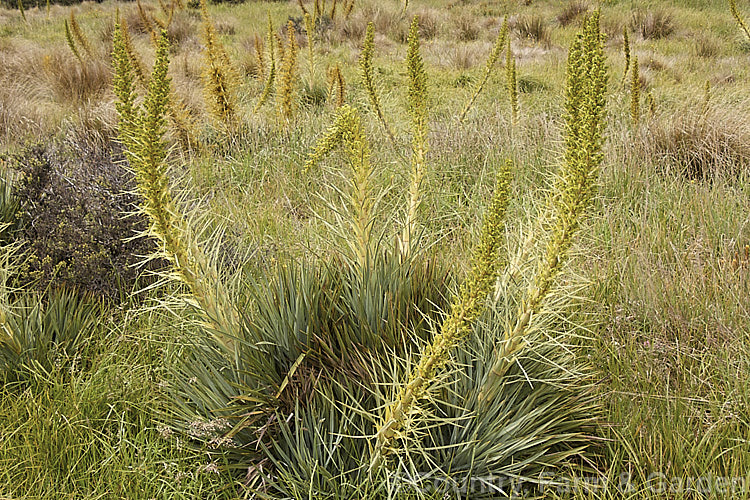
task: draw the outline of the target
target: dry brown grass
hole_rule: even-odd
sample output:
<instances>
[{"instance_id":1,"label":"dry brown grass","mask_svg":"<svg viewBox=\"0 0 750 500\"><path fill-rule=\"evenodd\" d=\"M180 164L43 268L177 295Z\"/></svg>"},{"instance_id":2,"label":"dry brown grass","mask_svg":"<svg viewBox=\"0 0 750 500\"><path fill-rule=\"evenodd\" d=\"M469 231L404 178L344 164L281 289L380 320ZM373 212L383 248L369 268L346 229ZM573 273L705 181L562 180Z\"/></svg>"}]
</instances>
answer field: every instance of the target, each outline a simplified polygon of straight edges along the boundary
<instances>
[{"instance_id":1,"label":"dry brown grass","mask_svg":"<svg viewBox=\"0 0 750 500\"><path fill-rule=\"evenodd\" d=\"M464 14L455 17L452 22L457 39L463 41L473 41L478 39L481 33L481 28L477 20L474 16Z\"/></svg>"},{"instance_id":2,"label":"dry brown grass","mask_svg":"<svg viewBox=\"0 0 750 500\"><path fill-rule=\"evenodd\" d=\"M737 112L737 108L748 109L747 102L741 105L725 103L717 103L706 107L697 98L696 101L677 111L658 116L641 129L636 146L636 153L642 154L661 170L668 173L675 173L691 179L703 180L733 177L743 172L747 173L750 166L750 127L742 112Z\"/></svg>"},{"instance_id":3,"label":"dry brown grass","mask_svg":"<svg viewBox=\"0 0 750 500\"><path fill-rule=\"evenodd\" d=\"M631 30L639 34L644 39L661 39L670 36L675 30L675 23L672 14L662 9L645 11L639 10L633 13L630 22L630 26Z\"/></svg>"},{"instance_id":4,"label":"dry brown grass","mask_svg":"<svg viewBox=\"0 0 750 500\"><path fill-rule=\"evenodd\" d=\"M556 17L557 22L562 26L567 26L581 17L581 16L589 11L590 7L588 3L583 1L574 1L567 4L563 9Z\"/></svg>"},{"instance_id":5,"label":"dry brown grass","mask_svg":"<svg viewBox=\"0 0 750 500\"><path fill-rule=\"evenodd\" d=\"M528 39L540 44L547 49L551 46L551 30L546 21L541 15L535 14L524 14L511 19L510 26L520 37Z\"/></svg>"}]
</instances>

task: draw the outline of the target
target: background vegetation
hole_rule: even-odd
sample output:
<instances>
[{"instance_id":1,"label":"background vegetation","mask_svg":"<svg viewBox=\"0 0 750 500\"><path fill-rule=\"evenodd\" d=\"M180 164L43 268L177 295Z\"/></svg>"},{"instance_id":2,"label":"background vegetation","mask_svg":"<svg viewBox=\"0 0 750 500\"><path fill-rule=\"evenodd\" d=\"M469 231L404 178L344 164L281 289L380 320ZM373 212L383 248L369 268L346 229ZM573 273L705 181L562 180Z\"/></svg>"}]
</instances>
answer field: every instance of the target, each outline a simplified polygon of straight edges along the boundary
<instances>
[{"instance_id":1,"label":"background vegetation","mask_svg":"<svg viewBox=\"0 0 750 500\"><path fill-rule=\"evenodd\" d=\"M422 148L424 171L419 180L419 247L435 267L419 264L407 274L418 284L402 302L420 301L424 321L440 322L457 286L471 273L472 252L501 167L509 157L516 167L506 216L509 288L520 296L488 312L469 345L480 346L497 337L538 269L532 257L543 253L549 215L546 195L565 153L566 52L595 2L529 1L355 1L352 6L302 2L315 28L310 38L298 1L208 5L88 2L73 6L8 6L0 11L0 156L3 262L0 415L0 498L236 498L250 495L265 470L244 461L256 436L237 434L247 446L227 451L213 440L227 429L190 426L198 414L175 403L188 394L216 394L215 407L236 395L231 384L206 391L197 367L187 374L184 361L203 351L204 368L219 366L226 354L204 332L221 330L195 310L195 288L153 273L174 260L150 231L135 177L121 162L112 55L117 20L129 28L137 106L144 100L161 27L169 40L171 91L165 124L171 192L189 241L199 242L221 285L237 304L281 304L277 291L331 285L316 304L324 310L354 308L351 269L341 262L341 194L347 192L348 155L336 155L306 170L307 157L345 104L358 110L373 152L372 192L382 193L371 227L387 232L413 188L416 152ZM735 15L750 16L748 2L677 1L602 1L601 18L609 76L606 128L598 192L554 288L546 328L563 333L573 367L588 366L577 381L600 410L589 452L556 473L569 477L607 477L607 487L546 494L584 498L661 498L659 472L673 484L701 476L743 478L748 487L733 497L750 497L750 310L750 132L748 88L750 43ZM416 16L428 91L424 144L413 145L414 105L409 99L408 42L412 17ZM315 367L301 365L293 395L284 400L288 410L312 395L303 383ZM497 43L506 17L512 60L501 54L488 74L486 62ZM369 77L363 79L360 53L371 21L374 31ZM413 316L392 316L428 338L430 329ZM251 336L260 322L221 318ZM494 354L489 349L455 357L462 366ZM307 491L289 479L287 496L307 496ZM293 373L294 356L272 373ZM386 367L404 378L409 364ZM387 262L378 263L381 275L393 277ZM695 492L675 493L673 498L693 498ZM481 92L459 121L480 84ZM420 340L404 350L418 351ZM152 238L129 239L145 232Z\"/></svg>"}]
</instances>

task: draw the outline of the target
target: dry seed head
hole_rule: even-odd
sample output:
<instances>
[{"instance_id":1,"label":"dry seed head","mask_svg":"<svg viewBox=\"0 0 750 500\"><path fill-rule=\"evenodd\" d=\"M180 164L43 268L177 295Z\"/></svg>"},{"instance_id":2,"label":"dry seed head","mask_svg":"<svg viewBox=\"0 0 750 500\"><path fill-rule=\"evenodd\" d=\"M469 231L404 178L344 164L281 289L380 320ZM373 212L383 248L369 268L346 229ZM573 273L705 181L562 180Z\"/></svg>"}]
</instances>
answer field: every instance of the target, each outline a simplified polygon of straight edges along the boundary
<instances>
[{"instance_id":1,"label":"dry seed head","mask_svg":"<svg viewBox=\"0 0 750 500\"><path fill-rule=\"evenodd\" d=\"M210 113L217 121L227 128L231 128L235 125L237 109L236 101L237 79L236 73L230 62L226 52L218 37L215 27L209 15L206 0L201 0L202 31L204 46L204 60L203 71L204 97Z\"/></svg>"},{"instance_id":2,"label":"dry seed head","mask_svg":"<svg viewBox=\"0 0 750 500\"><path fill-rule=\"evenodd\" d=\"M510 39L508 39L508 43L506 51L506 86L509 96L511 108L512 123L514 127L517 125L518 117L518 110L519 106L518 101L518 96L516 72L516 63L512 53Z\"/></svg>"},{"instance_id":3,"label":"dry seed head","mask_svg":"<svg viewBox=\"0 0 750 500\"><path fill-rule=\"evenodd\" d=\"M268 44L270 64L267 80L260 98L253 110L253 113L256 113L268 99L273 91L276 77L276 60L274 46L275 44L274 29L271 17L269 11L268 16Z\"/></svg>"},{"instance_id":4,"label":"dry seed head","mask_svg":"<svg viewBox=\"0 0 750 500\"><path fill-rule=\"evenodd\" d=\"M83 60L77 48L71 32L69 24L67 20L64 21L66 40L68 45L70 49L81 64L83 64Z\"/></svg>"},{"instance_id":5,"label":"dry seed head","mask_svg":"<svg viewBox=\"0 0 750 500\"><path fill-rule=\"evenodd\" d=\"M281 123L285 125L289 123L292 119L296 102L298 44L297 46L296 37L294 23L290 20L287 26L287 45L284 51L284 56L279 74L279 86L277 94L278 108L278 112Z\"/></svg>"},{"instance_id":6,"label":"dry seed head","mask_svg":"<svg viewBox=\"0 0 750 500\"><path fill-rule=\"evenodd\" d=\"M629 32L627 26L623 26L623 48L625 60L625 68L623 72L622 82L624 83L626 79L628 72L630 68L631 58L631 51L629 39Z\"/></svg>"},{"instance_id":7,"label":"dry seed head","mask_svg":"<svg viewBox=\"0 0 750 500\"><path fill-rule=\"evenodd\" d=\"M93 57L93 51L90 43L88 39L83 32L80 26L75 17L73 9L70 13L70 31L77 42L81 46L88 57L91 58Z\"/></svg>"}]
</instances>

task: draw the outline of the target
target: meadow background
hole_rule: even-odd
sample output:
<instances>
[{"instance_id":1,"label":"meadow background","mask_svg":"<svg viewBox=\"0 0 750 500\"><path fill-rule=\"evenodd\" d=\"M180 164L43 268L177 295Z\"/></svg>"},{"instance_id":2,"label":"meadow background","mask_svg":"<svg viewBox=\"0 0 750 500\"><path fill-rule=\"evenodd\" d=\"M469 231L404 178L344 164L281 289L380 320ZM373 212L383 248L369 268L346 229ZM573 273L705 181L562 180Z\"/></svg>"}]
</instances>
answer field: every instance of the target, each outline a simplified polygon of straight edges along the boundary
<instances>
[{"instance_id":1,"label":"meadow background","mask_svg":"<svg viewBox=\"0 0 750 500\"><path fill-rule=\"evenodd\" d=\"M362 110L365 133L370 137L384 213L396 209L409 185L410 130L405 62L410 21L417 16L428 85L429 144L420 213L423 241L448 271L451 288L469 273L472 242L478 239L499 166L509 157L516 167L508 215L507 250L523 262L534 231L545 224L545 195L562 160L566 53L585 16L599 5L609 76L604 154L597 194L556 288L559 322L577 338L602 412L595 429L589 466L611 481L608 487L568 494L576 498L657 498L655 471L669 478L742 478L749 486L732 497L750 498L750 96L750 42L727 3L704 0L596 2L415 0L410 2L355 0L348 16L345 1L332 16L330 1L316 30L314 66L310 72L303 14L297 1L209 4L207 10L236 75L236 126L227 130L204 99L203 21L197 4L173 9L145 1L39 5L24 1L23 13L13 1L0 8L0 160L3 260L2 323L19 295L34 293L24 310L44 309L39 323L73 324L72 354L51 339L23 362L2 364L5 383L0 390L0 498L235 498L245 496L247 466L238 473L231 458L176 434L167 422L174 403L168 387L195 327L180 297L179 283L159 284L152 272L166 267L162 259L142 263L154 246L148 239L128 239L146 228L131 175L118 142L111 53L116 16L127 21L135 48L149 69L155 57L150 31L169 16L169 72L191 139L186 142L176 126L170 129L170 173L176 198L223 274L262 276L279 261L304 260L337 253L336 214L325 201L338 197L340 159L306 172L305 161L343 102ZM276 96L256 110L268 77L268 16L282 39L292 18L300 47L292 118L280 120ZM516 70L518 117L514 120L503 55L463 122L458 119L479 80L506 15ZM395 136L391 140L372 110L357 65L369 21L375 25L374 71L383 112ZM625 72L624 32L639 66L637 86ZM75 21L90 46L73 53L65 33ZM623 472L632 477L632 489L623 492L616 487ZM528 282L534 270L521 266L514 280ZM736 1L737 12L750 18L750 2ZM572 479L585 473L572 466L559 473ZM669 498L693 498L695 493L677 493ZM641 92L634 111L633 88Z\"/></svg>"}]
</instances>

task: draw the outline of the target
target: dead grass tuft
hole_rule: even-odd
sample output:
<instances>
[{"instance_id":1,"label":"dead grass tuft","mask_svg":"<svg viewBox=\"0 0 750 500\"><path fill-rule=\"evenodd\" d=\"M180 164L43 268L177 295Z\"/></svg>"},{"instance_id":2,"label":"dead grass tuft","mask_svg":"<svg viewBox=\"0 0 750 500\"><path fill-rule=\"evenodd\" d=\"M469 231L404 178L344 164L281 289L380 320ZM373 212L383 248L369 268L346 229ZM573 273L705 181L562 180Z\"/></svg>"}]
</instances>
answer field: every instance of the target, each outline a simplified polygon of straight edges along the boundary
<instances>
[{"instance_id":1,"label":"dead grass tuft","mask_svg":"<svg viewBox=\"0 0 750 500\"><path fill-rule=\"evenodd\" d=\"M746 172L750 166L750 126L742 113L737 113L732 106L711 105L701 110L702 104L697 102L684 109L658 117L642 129L638 146L641 152L663 171L680 174L690 179L703 180L736 176L741 172Z\"/></svg>"},{"instance_id":2,"label":"dead grass tuft","mask_svg":"<svg viewBox=\"0 0 750 500\"><path fill-rule=\"evenodd\" d=\"M672 15L664 10L663 9L646 11L638 10L634 12L631 18L630 25L631 30L640 34L643 39L661 39L669 36L675 31L675 23Z\"/></svg>"},{"instance_id":3,"label":"dead grass tuft","mask_svg":"<svg viewBox=\"0 0 750 500\"><path fill-rule=\"evenodd\" d=\"M563 9L556 17L557 22L563 27L567 26L578 19L589 11L590 7L587 2L581 1L574 1L567 4Z\"/></svg>"},{"instance_id":4,"label":"dead grass tuft","mask_svg":"<svg viewBox=\"0 0 750 500\"><path fill-rule=\"evenodd\" d=\"M530 39L548 49L551 45L551 30L543 17L537 14L525 14L512 19L510 23L512 29L516 31L520 37Z\"/></svg>"}]
</instances>

